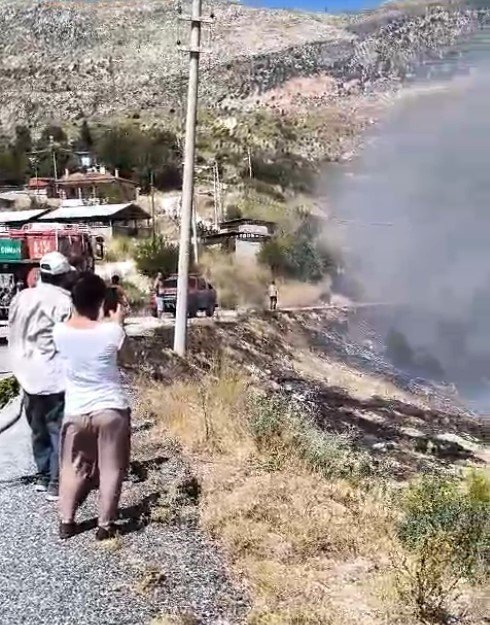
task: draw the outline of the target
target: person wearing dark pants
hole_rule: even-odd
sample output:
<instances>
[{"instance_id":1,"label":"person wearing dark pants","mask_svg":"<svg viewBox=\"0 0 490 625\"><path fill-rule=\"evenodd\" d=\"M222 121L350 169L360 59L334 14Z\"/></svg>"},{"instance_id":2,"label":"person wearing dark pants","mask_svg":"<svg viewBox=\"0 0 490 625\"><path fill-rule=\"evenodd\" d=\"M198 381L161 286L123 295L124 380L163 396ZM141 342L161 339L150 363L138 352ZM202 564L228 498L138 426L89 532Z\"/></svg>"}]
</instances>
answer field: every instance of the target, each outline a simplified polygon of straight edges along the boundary
<instances>
[{"instance_id":1,"label":"person wearing dark pants","mask_svg":"<svg viewBox=\"0 0 490 625\"><path fill-rule=\"evenodd\" d=\"M275 280L272 280L269 286L268 293L269 293L270 309L271 310L273 311L277 309L278 293L278 289L276 285Z\"/></svg>"},{"instance_id":2,"label":"person wearing dark pants","mask_svg":"<svg viewBox=\"0 0 490 625\"><path fill-rule=\"evenodd\" d=\"M32 432L33 453L38 469L36 490L46 492L47 499L54 501L58 499L59 465L59 438L64 409L65 377L65 366L53 340L53 329L56 323L61 322L69 318L71 314L71 296L67 289L73 270L66 257L58 252L52 252L44 255L40 262L40 280L35 287L22 290L12 300L9 311L9 349L12 366L12 371L24 393L25 412Z\"/></svg>"},{"instance_id":3,"label":"person wearing dark pants","mask_svg":"<svg viewBox=\"0 0 490 625\"><path fill-rule=\"evenodd\" d=\"M46 395L32 395L24 392L24 405L26 417L31 430L32 446L34 458L38 472L38 479L36 485L36 490L43 491L50 489L48 496L50 498L55 495L58 488L59 464L59 443L61 426L64 410L64 393L58 393Z\"/></svg>"}]
</instances>

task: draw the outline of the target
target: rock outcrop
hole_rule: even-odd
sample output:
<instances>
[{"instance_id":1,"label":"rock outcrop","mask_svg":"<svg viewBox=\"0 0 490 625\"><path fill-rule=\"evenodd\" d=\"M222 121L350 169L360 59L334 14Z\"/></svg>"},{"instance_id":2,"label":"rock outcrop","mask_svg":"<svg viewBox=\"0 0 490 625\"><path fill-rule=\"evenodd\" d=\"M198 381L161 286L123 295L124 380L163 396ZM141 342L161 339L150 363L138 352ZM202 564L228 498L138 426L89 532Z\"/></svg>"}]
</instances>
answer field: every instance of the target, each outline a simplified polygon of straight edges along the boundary
<instances>
[{"instance_id":1,"label":"rock outcrop","mask_svg":"<svg viewBox=\"0 0 490 625\"><path fill-rule=\"evenodd\" d=\"M178 2L151 0L90 1L53 3L43 0L0 0L0 126L5 133L21 122L35 127L48 120L69 121L143 112L174 111L185 98L186 55L178 50L177 41L186 42L188 23L178 19ZM281 86L284 82L297 77L331 75L341 90L355 84L364 89L372 89L379 80L402 80L421 60L435 57L461 37L478 28L486 18L486 14L453 4L441 7L411 6L407 8L386 9L355 17L336 17L327 15L253 9L218 0L205 4L205 15L215 14L216 25L204 28L203 45L209 52L203 56L202 98L211 105L240 106L246 100Z\"/></svg>"}]
</instances>

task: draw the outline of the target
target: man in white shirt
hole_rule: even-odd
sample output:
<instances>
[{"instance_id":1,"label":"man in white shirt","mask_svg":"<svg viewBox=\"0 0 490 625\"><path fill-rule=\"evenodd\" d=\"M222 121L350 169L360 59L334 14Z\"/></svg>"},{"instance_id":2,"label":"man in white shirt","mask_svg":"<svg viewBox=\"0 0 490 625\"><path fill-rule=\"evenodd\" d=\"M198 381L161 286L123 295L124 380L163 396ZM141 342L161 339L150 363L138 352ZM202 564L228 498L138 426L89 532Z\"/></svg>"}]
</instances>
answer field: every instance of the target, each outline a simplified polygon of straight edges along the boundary
<instances>
[{"instance_id":1,"label":"man in white shirt","mask_svg":"<svg viewBox=\"0 0 490 625\"><path fill-rule=\"evenodd\" d=\"M277 308L278 294L278 289L276 285L275 280L272 280L269 286L268 292L269 294L270 306L270 310L276 310Z\"/></svg>"},{"instance_id":2,"label":"man in white shirt","mask_svg":"<svg viewBox=\"0 0 490 625\"><path fill-rule=\"evenodd\" d=\"M45 255L40 261L40 279L36 287L23 290L15 296L11 303L9 313L9 347L13 373L24 392L24 403L27 419L31 429L33 453L38 471L36 490L47 492L47 498L54 502L58 497L59 463L59 436L64 409L65 376L63 363L53 341L53 328L56 323L66 320L71 315L71 297L66 288L73 270L65 256L58 252L52 252Z\"/></svg>"}]
</instances>

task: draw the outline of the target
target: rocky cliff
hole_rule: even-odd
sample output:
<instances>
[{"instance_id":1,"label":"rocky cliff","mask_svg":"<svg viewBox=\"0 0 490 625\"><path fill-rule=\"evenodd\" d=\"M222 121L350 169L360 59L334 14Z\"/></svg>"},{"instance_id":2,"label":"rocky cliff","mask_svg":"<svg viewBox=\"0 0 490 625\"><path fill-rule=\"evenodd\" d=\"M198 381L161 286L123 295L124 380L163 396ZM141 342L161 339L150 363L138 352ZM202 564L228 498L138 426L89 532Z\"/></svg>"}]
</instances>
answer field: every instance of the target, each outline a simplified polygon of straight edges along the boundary
<instances>
[{"instance_id":1,"label":"rocky cliff","mask_svg":"<svg viewBox=\"0 0 490 625\"><path fill-rule=\"evenodd\" d=\"M178 19L179 3L162 0L53 2L42 0L0 0L0 123L3 131L9 131L17 123L27 123L34 127L47 120L72 121L77 119L176 110L185 98L186 55L178 51L177 41L186 44L188 23ZM485 14L459 5L430 6L411 4L407 7L385 8L365 15L344 17L284 11L259 10L217 0L205 4L205 15L215 14L216 25L204 28L203 47L209 51L203 56L201 93L206 103L230 108L253 103L253 99L298 77L329 77L334 80L337 93L350 88L373 89L378 82L403 78L422 59L432 58L451 46L457 39L478 28L485 19ZM184 1L183 12L189 8Z\"/></svg>"}]
</instances>

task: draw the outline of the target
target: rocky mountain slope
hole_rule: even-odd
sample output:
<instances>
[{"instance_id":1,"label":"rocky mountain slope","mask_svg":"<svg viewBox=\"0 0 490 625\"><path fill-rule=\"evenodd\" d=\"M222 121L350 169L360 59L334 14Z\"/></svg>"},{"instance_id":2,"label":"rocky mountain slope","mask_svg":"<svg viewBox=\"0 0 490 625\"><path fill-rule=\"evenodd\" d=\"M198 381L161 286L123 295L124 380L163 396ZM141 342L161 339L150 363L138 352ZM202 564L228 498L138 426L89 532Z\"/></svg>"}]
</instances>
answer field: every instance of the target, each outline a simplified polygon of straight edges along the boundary
<instances>
[{"instance_id":1,"label":"rocky mountain slope","mask_svg":"<svg viewBox=\"0 0 490 625\"><path fill-rule=\"evenodd\" d=\"M30 0L0 0L0 126L6 133L18 123L27 123L34 127L47 120L72 121L82 118L98 118L146 113L177 113L185 95L186 55L178 50L177 41L186 42L188 23L178 19L180 3L184 16L190 3L155 0L88 1L56 3ZM420 59L434 57L460 37L476 29L484 18L483 14L456 4L428 8L417 3L401 7L384 7L368 14L348 17L255 9L220 0L205 2L204 14L216 16L216 25L204 28L203 47L210 52L203 55L201 92L205 103L228 108L254 106L261 95L299 78L318 78L323 86L315 96L316 102L329 96L349 93L352 89L371 90L379 81L398 80L410 72Z\"/></svg>"}]
</instances>

